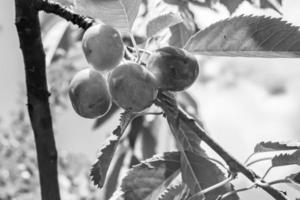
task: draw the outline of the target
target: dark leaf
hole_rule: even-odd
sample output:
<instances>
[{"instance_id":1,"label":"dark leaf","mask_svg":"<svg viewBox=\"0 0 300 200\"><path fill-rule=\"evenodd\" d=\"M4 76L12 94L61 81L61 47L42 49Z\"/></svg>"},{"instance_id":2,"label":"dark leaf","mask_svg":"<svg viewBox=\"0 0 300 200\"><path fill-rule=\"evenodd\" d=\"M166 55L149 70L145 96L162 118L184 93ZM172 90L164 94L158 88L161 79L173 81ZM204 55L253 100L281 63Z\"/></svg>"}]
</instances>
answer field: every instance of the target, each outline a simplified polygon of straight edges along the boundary
<instances>
[{"instance_id":1,"label":"dark leaf","mask_svg":"<svg viewBox=\"0 0 300 200\"><path fill-rule=\"evenodd\" d=\"M272 166L275 167L291 165L300 165L300 150L298 150L291 154L284 154L276 155L272 160Z\"/></svg>"},{"instance_id":2,"label":"dark leaf","mask_svg":"<svg viewBox=\"0 0 300 200\"><path fill-rule=\"evenodd\" d=\"M172 46L180 48L182 48L184 45L192 35L193 34L193 30L191 30L186 26L184 22L182 22L170 27L171 35L171 36L168 42L169 45Z\"/></svg>"}]
</instances>

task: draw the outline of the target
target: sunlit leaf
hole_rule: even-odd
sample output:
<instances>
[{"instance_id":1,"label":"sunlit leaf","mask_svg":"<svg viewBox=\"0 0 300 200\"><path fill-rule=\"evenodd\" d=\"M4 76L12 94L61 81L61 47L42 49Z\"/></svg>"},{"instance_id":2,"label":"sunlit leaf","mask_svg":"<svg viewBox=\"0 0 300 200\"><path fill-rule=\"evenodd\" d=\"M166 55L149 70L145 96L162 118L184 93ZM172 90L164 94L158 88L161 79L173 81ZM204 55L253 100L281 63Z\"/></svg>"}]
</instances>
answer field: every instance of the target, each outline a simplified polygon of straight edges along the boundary
<instances>
[{"instance_id":1,"label":"sunlit leaf","mask_svg":"<svg viewBox=\"0 0 300 200\"><path fill-rule=\"evenodd\" d=\"M172 26L181 22L182 22L182 18L178 15L173 13L169 13L167 14L161 15L151 20L147 25L146 29L146 33L147 37L151 37L155 35L164 29Z\"/></svg>"},{"instance_id":2,"label":"sunlit leaf","mask_svg":"<svg viewBox=\"0 0 300 200\"><path fill-rule=\"evenodd\" d=\"M275 167L281 166L294 165L300 165L300 150L298 150L291 154L284 154L276 155L272 160L272 166Z\"/></svg>"},{"instance_id":3,"label":"sunlit leaf","mask_svg":"<svg viewBox=\"0 0 300 200\"><path fill-rule=\"evenodd\" d=\"M300 33L298 28L280 19L260 16L261 17L247 16L240 16L221 21L216 23L201 31L200 31L190 38L185 47L185 49L196 54L215 56L224 56L261 57L300 57Z\"/></svg>"},{"instance_id":4,"label":"sunlit leaf","mask_svg":"<svg viewBox=\"0 0 300 200\"><path fill-rule=\"evenodd\" d=\"M120 139L130 122L134 117L135 115L131 113L125 111L125 113L123 113L121 117L120 124L113 132L111 136L107 139L107 143L101 148L100 153L98 157L96 162L93 164L90 175L92 180L94 184L95 185L101 188L103 187L106 177L108 169L115 152Z\"/></svg>"},{"instance_id":5,"label":"sunlit leaf","mask_svg":"<svg viewBox=\"0 0 300 200\"><path fill-rule=\"evenodd\" d=\"M277 142L260 142L255 146L254 151L255 153L264 152L277 151L294 150L300 149L300 145L298 144L291 143Z\"/></svg>"},{"instance_id":6,"label":"sunlit leaf","mask_svg":"<svg viewBox=\"0 0 300 200\"><path fill-rule=\"evenodd\" d=\"M75 0L75 11L80 14L101 20L103 23L108 24L116 28L122 32L130 32L133 24L138 13L141 2L141 0Z\"/></svg>"}]
</instances>

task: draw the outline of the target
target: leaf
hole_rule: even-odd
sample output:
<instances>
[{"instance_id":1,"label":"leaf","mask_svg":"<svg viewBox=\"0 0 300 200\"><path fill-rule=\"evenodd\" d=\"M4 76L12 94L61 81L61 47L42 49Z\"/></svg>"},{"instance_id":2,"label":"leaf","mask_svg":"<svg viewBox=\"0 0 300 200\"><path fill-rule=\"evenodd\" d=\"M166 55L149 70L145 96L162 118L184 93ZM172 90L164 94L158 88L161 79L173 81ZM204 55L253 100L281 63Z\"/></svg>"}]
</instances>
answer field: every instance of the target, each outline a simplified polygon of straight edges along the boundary
<instances>
[{"instance_id":1,"label":"leaf","mask_svg":"<svg viewBox=\"0 0 300 200\"><path fill-rule=\"evenodd\" d=\"M274 10L280 14L282 15L281 10L280 12L279 7L281 4L281 0L277 1L279 0L275 1L277 0L260 0L260 7L264 9L269 8Z\"/></svg>"},{"instance_id":2,"label":"leaf","mask_svg":"<svg viewBox=\"0 0 300 200\"><path fill-rule=\"evenodd\" d=\"M44 35L43 39L43 43L46 55L46 66L48 66L50 65L53 58L58 47L61 42L62 39L69 26L69 23L65 21L60 21L53 25L50 30L47 31Z\"/></svg>"},{"instance_id":3,"label":"leaf","mask_svg":"<svg viewBox=\"0 0 300 200\"><path fill-rule=\"evenodd\" d=\"M185 188L183 184L180 184L173 186L166 189L160 196L158 200L177 200L177 199L181 200L182 192L183 192Z\"/></svg>"},{"instance_id":4,"label":"leaf","mask_svg":"<svg viewBox=\"0 0 300 200\"><path fill-rule=\"evenodd\" d=\"M112 134L108 139L106 144L102 147L100 151L100 155L98 156L97 161L93 164L90 175L92 180L94 184L100 188L102 188L104 184L106 178L107 172L114 154L115 152L120 139L130 122L135 116L135 114L130 113L126 111L121 115L120 125L114 130Z\"/></svg>"},{"instance_id":5,"label":"leaf","mask_svg":"<svg viewBox=\"0 0 300 200\"><path fill-rule=\"evenodd\" d=\"M170 27L171 35L171 36L168 42L169 45L172 46L180 48L182 48L184 45L192 35L193 33L193 31L189 29L188 28L185 24L186 23L182 22Z\"/></svg>"},{"instance_id":6,"label":"leaf","mask_svg":"<svg viewBox=\"0 0 300 200\"><path fill-rule=\"evenodd\" d=\"M234 13L235 11L244 0L220 0L220 3L224 5L228 10L230 14Z\"/></svg>"},{"instance_id":7,"label":"leaf","mask_svg":"<svg viewBox=\"0 0 300 200\"><path fill-rule=\"evenodd\" d=\"M297 190L300 191L300 172L299 172L295 174L292 174L285 178L291 182L291 186Z\"/></svg>"},{"instance_id":8,"label":"leaf","mask_svg":"<svg viewBox=\"0 0 300 200\"><path fill-rule=\"evenodd\" d=\"M154 199L150 197L155 190L163 191L178 173L180 168L179 156L179 152L169 152L164 154L161 156L155 156L142 162L141 164L135 166L129 171L127 175L122 181L120 191L117 192L115 196L118 196L118 198L114 197L116 199L132 200L149 199ZM157 193L160 194L160 192Z\"/></svg>"},{"instance_id":9,"label":"leaf","mask_svg":"<svg viewBox=\"0 0 300 200\"><path fill-rule=\"evenodd\" d=\"M164 29L172 26L181 22L182 22L182 18L178 15L173 13L169 13L167 14L161 15L151 20L147 25L146 30L146 34L148 38L153 36Z\"/></svg>"},{"instance_id":10,"label":"leaf","mask_svg":"<svg viewBox=\"0 0 300 200\"><path fill-rule=\"evenodd\" d=\"M275 151L295 150L300 149L300 145L298 144L291 144L283 142L260 142L255 146L254 151L256 153L266 152Z\"/></svg>"},{"instance_id":11,"label":"leaf","mask_svg":"<svg viewBox=\"0 0 300 200\"><path fill-rule=\"evenodd\" d=\"M190 167L185 167L188 165L181 165L181 170L182 174L183 182L186 183L191 191L191 194L195 194L200 191L197 185L192 183L191 176L196 176L197 181L202 189L205 189L216 184L221 182L226 179L225 175L223 173L217 166L217 165L212 162L207 158L203 156L200 156L191 152L185 152L186 159L180 163L189 163ZM220 195L228 192L233 191L233 187L229 182L223 186L217 188L209 192L204 195L205 200L215 200ZM233 195L225 200L233 199L231 200L239 199L237 195ZM193 196L194 197L190 198L194 200L202 196Z\"/></svg>"},{"instance_id":12,"label":"leaf","mask_svg":"<svg viewBox=\"0 0 300 200\"><path fill-rule=\"evenodd\" d=\"M275 167L291 165L300 165L300 150L298 150L291 154L282 154L275 156L272 160L272 166Z\"/></svg>"},{"instance_id":13,"label":"leaf","mask_svg":"<svg viewBox=\"0 0 300 200\"><path fill-rule=\"evenodd\" d=\"M121 169L122 169L126 154L128 149L124 148L122 148L115 162L113 168L112 166L112 170L109 175L107 179L107 185L110 187L106 187L105 194L105 199L109 199L112 195L116 189L118 185L118 180L120 173Z\"/></svg>"},{"instance_id":14,"label":"leaf","mask_svg":"<svg viewBox=\"0 0 300 200\"><path fill-rule=\"evenodd\" d=\"M103 23L111 25L117 29L122 32L130 32L133 24L137 16L141 2L141 0L75 0L75 11L79 14L93 18L101 20Z\"/></svg>"},{"instance_id":15,"label":"leaf","mask_svg":"<svg viewBox=\"0 0 300 200\"><path fill-rule=\"evenodd\" d=\"M215 56L225 56L260 57L300 57L300 33L298 28L280 19L260 16L261 17L247 16L240 16L218 22L199 32L192 36L185 46L185 49L196 54Z\"/></svg>"}]
</instances>

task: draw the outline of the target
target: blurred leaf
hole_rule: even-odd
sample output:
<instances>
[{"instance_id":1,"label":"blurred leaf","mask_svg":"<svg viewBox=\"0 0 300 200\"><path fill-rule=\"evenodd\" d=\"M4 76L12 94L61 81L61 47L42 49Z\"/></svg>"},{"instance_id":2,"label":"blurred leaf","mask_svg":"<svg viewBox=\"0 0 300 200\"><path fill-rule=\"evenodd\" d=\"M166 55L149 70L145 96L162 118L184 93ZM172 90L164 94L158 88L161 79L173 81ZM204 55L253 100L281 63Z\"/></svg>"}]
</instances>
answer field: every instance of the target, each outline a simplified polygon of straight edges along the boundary
<instances>
[{"instance_id":1,"label":"blurred leaf","mask_svg":"<svg viewBox=\"0 0 300 200\"><path fill-rule=\"evenodd\" d=\"M298 144L293 144L281 142L260 142L255 146L254 151L255 153L264 152L277 151L294 150L300 149L300 145Z\"/></svg>"},{"instance_id":2,"label":"blurred leaf","mask_svg":"<svg viewBox=\"0 0 300 200\"><path fill-rule=\"evenodd\" d=\"M275 167L281 166L294 165L300 165L300 150L298 150L291 154L284 154L276 155L272 160L272 166Z\"/></svg>"},{"instance_id":3,"label":"blurred leaf","mask_svg":"<svg viewBox=\"0 0 300 200\"><path fill-rule=\"evenodd\" d=\"M128 134L128 136L129 144L132 149L134 149L137 138L140 132L142 131L143 127L144 118L145 117L141 116L136 118L132 121L130 130Z\"/></svg>"},{"instance_id":4,"label":"blurred leaf","mask_svg":"<svg viewBox=\"0 0 300 200\"><path fill-rule=\"evenodd\" d=\"M185 24L186 23L182 22L170 27L171 35L171 36L168 42L169 45L172 46L180 48L182 48L184 45L192 35L193 33L193 31L189 29L188 28Z\"/></svg>"},{"instance_id":5,"label":"blurred leaf","mask_svg":"<svg viewBox=\"0 0 300 200\"><path fill-rule=\"evenodd\" d=\"M122 32L130 32L130 31L138 13L141 2L141 0L75 0L75 11L79 14L86 16L88 16L92 18L101 20L103 23L111 25L117 29Z\"/></svg>"},{"instance_id":6,"label":"blurred leaf","mask_svg":"<svg viewBox=\"0 0 300 200\"><path fill-rule=\"evenodd\" d=\"M116 113L117 113L117 112L119 108L115 103L112 103L112 105L110 109L107 114L102 117L99 118L95 120L95 121L92 128L94 130L98 128L104 123L108 120Z\"/></svg>"},{"instance_id":7,"label":"blurred leaf","mask_svg":"<svg viewBox=\"0 0 300 200\"><path fill-rule=\"evenodd\" d=\"M122 180L120 191L116 192L116 193L112 199L137 200L146 199L150 200L157 199L159 194L166 189L166 188L177 174L179 173L180 164L179 159L179 152L168 152L160 156L155 156L142 162L141 164L135 166L129 171L127 176Z\"/></svg>"},{"instance_id":8,"label":"blurred leaf","mask_svg":"<svg viewBox=\"0 0 300 200\"><path fill-rule=\"evenodd\" d=\"M218 22L199 32L192 36L185 46L185 49L193 53L198 54L214 56L225 56L264 57L300 57L300 39L299 41L300 33L297 27L293 26L290 24L279 19L267 17L240 16Z\"/></svg>"},{"instance_id":9,"label":"blurred leaf","mask_svg":"<svg viewBox=\"0 0 300 200\"><path fill-rule=\"evenodd\" d=\"M195 100L191 95L189 92L185 91L181 91L180 93L179 91L176 97L176 101L177 100L179 104L183 109L184 110L191 115L196 116L198 115L198 104Z\"/></svg>"},{"instance_id":10,"label":"blurred leaf","mask_svg":"<svg viewBox=\"0 0 300 200\"><path fill-rule=\"evenodd\" d=\"M244 0L220 0L220 3L224 5L228 10L230 14L234 13L235 11Z\"/></svg>"},{"instance_id":11,"label":"blurred leaf","mask_svg":"<svg viewBox=\"0 0 300 200\"><path fill-rule=\"evenodd\" d=\"M109 175L107 179L107 183L108 187L106 187L105 194L105 199L109 199L112 196L118 185L118 181L120 174L121 169L122 169L125 157L128 149L121 148L121 150L118 155L117 159L112 167L112 169L111 173L107 174Z\"/></svg>"},{"instance_id":12,"label":"blurred leaf","mask_svg":"<svg viewBox=\"0 0 300 200\"><path fill-rule=\"evenodd\" d=\"M153 36L164 29L170 27L179 23L182 22L182 18L178 15L173 13L169 13L167 14L161 15L151 20L147 25L146 30L146 34L148 38Z\"/></svg>"},{"instance_id":13,"label":"blurred leaf","mask_svg":"<svg viewBox=\"0 0 300 200\"><path fill-rule=\"evenodd\" d=\"M113 132L111 136L107 139L107 143L101 148L100 153L100 154L97 159L96 163L93 164L90 175L92 180L94 184L100 188L102 188L104 184L108 169L110 165L112 158L113 157L120 139L130 122L135 116L135 114L130 113L126 111L121 115L120 125Z\"/></svg>"},{"instance_id":14,"label":"blurred leaf","mask_svg":"<svg viewBox=\"0 0 300 200\"><path fill-rule=\"evenodd\" d=\"M152 157L156 152L155 153L156 144L156 140L154 136L151 127L152 129L152 125L149 126L144 128L144 132L143 130L141 137L141 142L142 150L141 148L142 154L142 158L145 159Z\"/></svg>"},{"instance_id":15,"label":"blurred leaf","mask_svg":"<svg viewBox=\"0 0 300 200\"><path fill-rule=\"evenodd\" d=\"M69 26L69 23L66 21L60 21L54 25L50 30L49 29L45 35L44 33L43 42L43 43L46 55L46 66L49 66L56 51L63 37Z\"/></svg>"}]
</instances>

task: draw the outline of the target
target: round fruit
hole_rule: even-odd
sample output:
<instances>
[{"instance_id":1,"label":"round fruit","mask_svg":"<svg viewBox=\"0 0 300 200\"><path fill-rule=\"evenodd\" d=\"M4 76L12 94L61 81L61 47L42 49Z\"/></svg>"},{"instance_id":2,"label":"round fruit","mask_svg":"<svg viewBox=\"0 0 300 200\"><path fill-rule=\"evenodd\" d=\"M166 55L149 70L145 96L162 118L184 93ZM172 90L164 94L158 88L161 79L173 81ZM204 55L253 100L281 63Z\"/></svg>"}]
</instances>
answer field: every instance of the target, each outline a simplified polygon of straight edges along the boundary
<instances>
[{"instance_id":1,"label":"round fruit","mask_svg":"<svg viewBox=\"0 0 300 200\"><path fill-rule=\"evenodd\" d=\"M153 75L145 68L138 64L131 62L123 64L112 70L111 74L109 76L108 80L109 88L112 98L115 102L117 104L121 107L127 110L134 112L139 112L152 105L153 101L156 99L158 91L155 84L155 79Z\"/></svg>"},{"instance_id":2,"label":"round fruit","mask_svg":"<svg viewBox=\"0 0 300 200\"><path fill-rule=\"evenodd\" d=\"M199 68L198 63L196 57L192 54L182 49L174 47L164 47L157 50L150 57L148 61L148 66L149 70L153 73L156 79L158 87L163 90L180 91L185 89L192 85L192 84L196 79L199 73Z\"/></svg>"},{"instance_id":3,"label":"round fruit","mask_svg":"<svg viewBox=\"0 0 300 200\"><path fill-rule=\"evenodd\" d=\"M82 44L83 50L87 60L96 70L101 71L110 70L119 64L122 59L124 55L124 46L119 32L111 26L103 24L98 24L89 28L84 34L82 40Z\"/></svg>"},{"instance_id":4,"label":"round fruit","mask_svg":"<svg viewBox=\"0 0 300 200\"><path fill-rule=\"evenodd\" d=\"M111 106L111 98L108 89L107 83L105 78L101 74L96 71L92 69L85 69L78 72L73 78L70 84L69 91L69 96L73 107L76 112L81 116L85 118L94 118L103 116L107 113Z\"/></svg>"}]
</instances>

